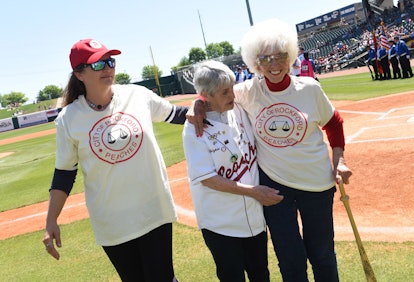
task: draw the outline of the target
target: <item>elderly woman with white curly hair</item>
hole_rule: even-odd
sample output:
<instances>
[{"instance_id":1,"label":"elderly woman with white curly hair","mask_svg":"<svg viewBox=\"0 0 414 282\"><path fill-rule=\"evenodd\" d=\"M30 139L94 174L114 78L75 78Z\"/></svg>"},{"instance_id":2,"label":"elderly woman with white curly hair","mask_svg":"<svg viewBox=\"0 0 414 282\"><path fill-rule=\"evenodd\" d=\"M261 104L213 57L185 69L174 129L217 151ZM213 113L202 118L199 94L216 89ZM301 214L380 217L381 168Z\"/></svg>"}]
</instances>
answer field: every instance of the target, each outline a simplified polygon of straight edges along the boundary
<instances>
[{"instance_id":1,"label":"elderly woman with white curly hair","mask_svg":"<svg viewBox=\"0 0 414 282\"><path fill-rule=\"evenodd\" d=\"M285 199L277 205L264 206L265 217L279 263L279 267L284 281L308 281L307 268L307 259L311 263L315 281L339 281L334 245L333 206L333 197L336 190L335 181L342 181L347 184L352 173L345 163L344 156L345 143L342 118L326 96L319 82L310 77L298 77L289 75L291 66L297 56L298 46L296 33L285 23L275 19L258 23L251 27L244 36L241 48L242 58L252 72L256 73L257 77L234 86L235 100L247 113L252 125L257 146L260 180L260 184L276 188ZM195 125L200 134L203 127L201 121L204 114L199 101L195 106L194 111L197 115L186 115ZM332 160L330 156L328 146L324 141L322 129L325 131L332 151ZM298 212L301 218L302 226L298 223Z\"/></svg>"}]
</instances>

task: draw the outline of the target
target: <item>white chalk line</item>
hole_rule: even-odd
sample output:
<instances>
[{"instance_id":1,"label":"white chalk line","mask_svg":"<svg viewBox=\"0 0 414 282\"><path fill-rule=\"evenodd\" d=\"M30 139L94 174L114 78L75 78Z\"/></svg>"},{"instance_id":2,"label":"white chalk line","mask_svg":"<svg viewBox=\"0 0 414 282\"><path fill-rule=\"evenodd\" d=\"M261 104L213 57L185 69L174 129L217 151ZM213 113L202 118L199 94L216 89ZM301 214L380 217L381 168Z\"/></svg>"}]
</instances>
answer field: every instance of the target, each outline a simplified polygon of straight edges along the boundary
<instances>
[{"instance_id":1,"label":"white chalk line","mask_svg":"<svg viewBox=\"0 0 414 282\"><path fill-rule=\"evenodd\" d=\"M358 227L358 231L365 233L374 233L397 234L402 232L406 234L409 233L409 234L414 233L414 227L397 227ZM397 140L414 139L414 136L405 137L401 138L388 138L365 140L355 141L353 140L367 130L372 129L384 127L395 126L396 125L389 125L370 127L366 127L362 128L354 134L347 137L347 143L383 142L384 141ZM376 115L380 117L377 119L390 119L390 117L387 118L388 115L398 110L410 108L414 108L414 107L407 107L403 108L398 108L392 109L387 112L368 112L356 111L340 110L340 112L351 113L366 115ZM0 223L0 226L9 224L37 217L42 217L46 215L46 212L42 212L10 220ZM195 219L195 212L178 205L176 205L176 210L178 214ZM335 226L335 232L352 232L352 228L343 226ZM67 210L81 206L86 204L84 201L77 204L65 206L62 210ZM414 121L414 113L413 115L393 116L393 118L409 117L408 122ZM187 177L183 177L171 180L170 179L170 183L181 182L179 181L187 180Z\"/></svg>"},{"instance_id":2,"label":"white chalk line","mask_svg":"<svg viewBox=\"0 0 414 282\"><path fill-rule=\"evenodd\" d=\"M410 107L393 108L386 112L365 112L361 111L341 110L338 111L346 113L351 113L365 115L375 115L380 116L375 120L387 120L403 118L408 118L406 122L404 123L390 124L379 126L364 127L360 129L352 135L346 137L346 144L364 143L377 142L396 141L403 140L414 139L414 136L397 137L383 138L369 139L359 140L355 140L365 132L372 129L385 128L393 127L404 126L408 123L414 122L414 113L405 115L394 116L390 116L391 114L396 112L400 110L414 109L414 106L408 106Z\"/></svg>"},{"instance_id":3,"label":"white chalk line","mask_svg":"<svg viewBox=\"0 0 414 282\"><path fill-rule=\"evenodd\" d=\"M362 233L371 234L414 234L414 227L406 226L402 227L396 226L372 227L362 226L358 226L358 231ZM0 223L0 226L10 224L17 222L26 220L37 217L41 217L46 216L46 212L41 212L25 216L10 220ZM194 211L183 207L179 205L176 205L177 214L183 216L191 218L196 219L196 216ZM337 226L335 225L334 229L336 234L343 233L348 233L353 232L351 226ZM81 206L83 206L86 204L83 200L82 202L75 204L65 206L62 210L67 210ZM187 181L187 177L184 177L171 180L170 183L178 182L183 181Z\"/></svg>"}]
</instances>

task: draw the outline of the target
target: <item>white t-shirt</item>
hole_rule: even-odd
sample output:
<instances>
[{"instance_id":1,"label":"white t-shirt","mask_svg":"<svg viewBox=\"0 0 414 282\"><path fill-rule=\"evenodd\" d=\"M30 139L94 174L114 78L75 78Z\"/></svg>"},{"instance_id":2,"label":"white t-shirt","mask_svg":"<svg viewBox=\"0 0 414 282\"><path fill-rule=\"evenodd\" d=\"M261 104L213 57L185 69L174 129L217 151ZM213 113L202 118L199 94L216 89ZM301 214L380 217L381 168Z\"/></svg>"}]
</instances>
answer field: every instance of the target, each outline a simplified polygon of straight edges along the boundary
<instances>
[{"instance_id":1,"label":"white t-shirt","mask_svg":"<svg viewBox=\"0 0 414 282\"><path fill-rule=\"evenodd\" d=\"M97 243L104 246L116 245L137 238L166 223L174 222L177 218L167 176L165 164L154 134L152 122L164 121L176 107L144 87L132 85L113 85L114 96L109 106L104 111L96 111L90 108L82 95L72 103L62 109L56 120L57 134L56 168L63 170L73 170L78 162L83 172L86 202Z\"/></svg>"},{"instance_id":2,"label":"white t-shirt","mask_svg":"<svg viewBox=\"0 0 414 282\"><path fill-rule=\"evenodd\" d=\"M334 113L334 108L316 80L312 78L291 76L291 82L287 89L279 92L273 92L269 90L264 79L255 78L235 86L235 92L236 100L247 112L253 128L258 151L258 163L261 169L273 180L289 187L307 191L325 191L335 184L327 145L324 141L321 128L331 119Z\"/></svg>"},{"instance_id":3,"label":"white t-shirt","mask_svg":"<svg viewBox=\"0 0 414 282\"><path fill-rule=\"evenodd\" d=\"M217 175L245 184L258 185L259 181L258 176L256 149L251 127L247 116L241 108L235 105L234 109L223 113L213 112L207 112L207 118L213 125L205 128L202 138L196 136L194 126L187 121L184 126L183 135L184 150L186 155L191 193L199 228L209 230L219 234L235 237L249 237L254 236L266 230L266 225L263 213L263 207L259 202L251 197L218 191L203 185L201 181Z\"/></svg>"}]
</instances>

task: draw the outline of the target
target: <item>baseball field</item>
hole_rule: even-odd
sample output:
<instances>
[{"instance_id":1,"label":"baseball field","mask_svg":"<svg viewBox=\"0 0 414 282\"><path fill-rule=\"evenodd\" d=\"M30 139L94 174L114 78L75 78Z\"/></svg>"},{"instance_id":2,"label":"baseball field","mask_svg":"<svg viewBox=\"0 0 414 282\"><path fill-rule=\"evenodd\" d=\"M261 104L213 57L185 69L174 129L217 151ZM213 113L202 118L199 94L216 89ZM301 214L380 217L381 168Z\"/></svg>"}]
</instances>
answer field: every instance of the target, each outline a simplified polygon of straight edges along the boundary
<instances>
[{"instance_id":1,"label":"baseball field","mask_svg":"<svg viewBox=\"0 0 414 282\"><path fill-rule=\"evenodd\" d=\"M414 198L412 194L414 178L414 90L380 97L356 101L334 100L333 103L343 117L346 140L346 148L345 155L348 166L354 171L349 185L344 186L350 198L350 204L362 241L385 242L414 242ZM5 210L0 213L0 244L28 233L43 230L48 202L41 202L36 204L22 207L17 209ZM188 186L185 161L168 167L168 174L179 217L179 223L196 228L196 222ZM334 203L335 240L352 242L355 238L345 209L337 192ZM65 224L88 218L83 192L70 196L60 217L60 223ZM2 150L6 144L17 143L22 140L55 134L54 128L13 138L3 138L0 132L0 168L14 152ZM189 104L191 95L176 95L168 99L181 100L180 104ZM321 75L322 84L324 78L335 75L345 75L365 70L353 70ZM38 242L32 242L42 248L40 237ZM376 256L373 260L379 260Z\"/></svg>"}]
</instances>

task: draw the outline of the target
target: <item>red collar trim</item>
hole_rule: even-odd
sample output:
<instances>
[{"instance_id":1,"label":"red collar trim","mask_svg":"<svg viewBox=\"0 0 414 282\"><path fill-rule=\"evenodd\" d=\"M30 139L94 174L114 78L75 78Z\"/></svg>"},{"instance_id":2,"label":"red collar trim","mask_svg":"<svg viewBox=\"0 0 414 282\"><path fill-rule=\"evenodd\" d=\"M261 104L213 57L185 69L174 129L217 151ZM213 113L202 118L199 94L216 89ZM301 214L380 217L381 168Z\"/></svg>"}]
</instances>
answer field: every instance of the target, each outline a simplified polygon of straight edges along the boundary
<instances>
[{"instance_id":1,"label":"red collar trim","mask_svg":"<svg viewBox=\"0 0 414 282\"><path fill-rule=\"evenodd\" d=\"M291 80L289 75L285 75L284 79L279 83L273 83L269 81L267 77L265 77L265 80L268 87L270 91L282 91L288 88L289 84L290 84Z\"/></svg>"}]
</instances>

